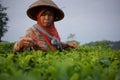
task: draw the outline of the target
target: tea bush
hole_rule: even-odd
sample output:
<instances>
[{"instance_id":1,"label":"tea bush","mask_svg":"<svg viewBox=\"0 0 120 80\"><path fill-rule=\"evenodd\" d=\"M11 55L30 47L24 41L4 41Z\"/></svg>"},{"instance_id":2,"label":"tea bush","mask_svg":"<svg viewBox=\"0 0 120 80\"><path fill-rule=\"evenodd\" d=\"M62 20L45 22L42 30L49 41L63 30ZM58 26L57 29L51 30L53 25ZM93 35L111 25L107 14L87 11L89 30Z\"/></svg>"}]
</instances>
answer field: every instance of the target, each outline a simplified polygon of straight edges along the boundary
<instances>
[{"instance_id":1,"label":"tea bush","mask_svg":"<svg viewBox=\"0 0 120 80\"><path fill-rule=\"evenodd\" d=\"M83 46L79 45L78 49L74 50L75 49L69 49L62 52L57 51L53 52L49 52L47 53L39 51L41 50L35 51L28 51L13 53L12 48L14 43L0 43L0 80L120 80L120 50L117 50L117 51L110 48L106 48L99 46L93 47L95 46Z\"/></svg>"}]
</instances>

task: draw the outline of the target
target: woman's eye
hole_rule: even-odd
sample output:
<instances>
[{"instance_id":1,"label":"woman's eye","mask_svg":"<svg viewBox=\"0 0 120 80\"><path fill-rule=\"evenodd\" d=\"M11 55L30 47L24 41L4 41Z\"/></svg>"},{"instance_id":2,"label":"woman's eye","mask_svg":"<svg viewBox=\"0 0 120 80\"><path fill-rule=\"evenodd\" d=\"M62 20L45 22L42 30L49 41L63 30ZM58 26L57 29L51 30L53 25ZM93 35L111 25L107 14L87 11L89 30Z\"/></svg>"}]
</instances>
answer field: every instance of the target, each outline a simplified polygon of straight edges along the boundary
<instances>
[{"instance_id":1,"label":"woman's eye","mask_svg":"<svg viewBox=\"0 0 120 80\"><path fill-rule=\"evenodd\" d=\"M51 14L42 14L42 16L47 16L45 15L50 16L54 16Z\"/></svg>"},{"instance_id":2,"label":"woman's eye","mask_svg":"<svg viewBox=\"0 0 120 80\"><path fill-rule=\"evenodd\" d=\"M44 11L41 15L41 16L45 16L46 14Z\"/></svg>"},{"instance_id":3,"label":"woman's eye","mask_svg":"<svg viewBox=\"0 0 120 80\"><path fill-rule=\"evenodd\" d=\"M45 12L41 15L43 16L47 16L45 15L51 16L55 16L51 13L49 12Z\"/></svg>"}]
</instances>

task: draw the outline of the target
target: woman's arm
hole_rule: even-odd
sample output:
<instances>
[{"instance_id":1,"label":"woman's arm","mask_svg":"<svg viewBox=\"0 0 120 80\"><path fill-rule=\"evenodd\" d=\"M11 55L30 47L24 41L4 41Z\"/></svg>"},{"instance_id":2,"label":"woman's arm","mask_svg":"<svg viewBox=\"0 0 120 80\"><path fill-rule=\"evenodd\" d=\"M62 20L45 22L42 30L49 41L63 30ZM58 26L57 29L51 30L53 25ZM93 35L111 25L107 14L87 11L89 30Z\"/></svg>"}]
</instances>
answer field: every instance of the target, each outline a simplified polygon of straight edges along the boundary
<instances>
[{"instance_id":1,"label":"woman's arm","mask_svg":"<svg viewBox=\"0 0 120 80\"><path fill-rule=\"evenodd\" d=\"M78 45L76 42L72 42L66 43L62 42L62 45L63 49L72 48L76 49Z\"/></svg>"},{"instance_id":2,"label":"woman's arm","mask_svg":"<svg viewBox=\"0 0 120 80\"><path fill-rule=\"evenodd\" d=\"M66 43L62 42L61 45L62 43L62 48L65 49L66 49L70 46Z\"/></svg>"},{"instance_id":3,"label":"woman's arm","mask_svg":"<svg viewBox=\"0 0 120 80\"><path fill-rule=\"evenodd\" d=\"M23 50L25 47L29 47L31 45L32 39L28 37L23 37L17 42L16 42L13 48L13 50L14 52L23 51Z\"/></svg>"},{"instance_id":4,"label":"woman's arm","mask_svg":"<svg viewBox=\"0 0 120 80\"><path fill-rule=\"evenodd\" d=\"M30 45L32 41L32 38L31 40L30 36L32 33L31 27L30 29L26 30L26 35L18 40L14 45L13 50L15 52L23 51L24 48L30 46ZM29 35L29 36L28 37L28 35Z\"/></svg>"}]
</instances>

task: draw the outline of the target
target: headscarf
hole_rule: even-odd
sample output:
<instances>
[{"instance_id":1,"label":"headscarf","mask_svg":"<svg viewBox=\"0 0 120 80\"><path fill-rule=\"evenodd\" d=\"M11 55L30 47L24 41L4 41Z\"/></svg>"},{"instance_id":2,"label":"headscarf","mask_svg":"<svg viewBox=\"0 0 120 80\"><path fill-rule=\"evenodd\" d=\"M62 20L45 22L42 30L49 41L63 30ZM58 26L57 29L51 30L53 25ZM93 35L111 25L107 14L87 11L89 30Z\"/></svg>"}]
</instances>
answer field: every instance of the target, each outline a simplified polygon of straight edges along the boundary
<instances>
[{"instance_id":1,"label":"headscarf","mask_svg":"<svg viewBox=\"0 0 120 80\"><path fill-rule=\"evenodd\" d=\"M38 19L37 22L38 26L39 25L47 32L52 36L53 36L59 40L60 42L60 38L58 33L55 27L54 22L48 27L44 27L42 24L40 19ZM51 40L47 35L40 31L39 30L40 34L41 34L48 45L52 50L56 50L56 47L51 44ZM47 10L49 10L44 8L40 10L42 11L39 12L39 15L36 16L41 16L43 13L44 12Z\"/></svg>"}]
</instances>

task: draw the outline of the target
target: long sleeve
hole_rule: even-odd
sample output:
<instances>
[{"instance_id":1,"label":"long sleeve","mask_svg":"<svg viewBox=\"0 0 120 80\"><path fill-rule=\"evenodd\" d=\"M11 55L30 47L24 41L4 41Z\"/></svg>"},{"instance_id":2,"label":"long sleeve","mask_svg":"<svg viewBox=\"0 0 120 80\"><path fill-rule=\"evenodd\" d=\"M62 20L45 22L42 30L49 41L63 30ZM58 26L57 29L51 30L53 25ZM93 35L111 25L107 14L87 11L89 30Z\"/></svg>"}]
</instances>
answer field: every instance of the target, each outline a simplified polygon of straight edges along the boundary
<instances>
[{"instance_id":1,"label":"long sleeve","mask_svg":"<svg viewBox=\"0 0 120 80\"><path fill-rule=\"evenodd\" d=\"M62 48L64 49L69 48L69 45L66 43L62 42Z\"/></svg>"},{"instance_id":2,"label":"long sleeve","mask_svg":"<svg viewBox=\"0 0 120 80\"><path fill-rule=\"evenodd\" d=\"M25 47L23 45L25 44L21 43L21 41L22 39L26 37L31 37L27 35L32 35L29 33L31 33L29 28L27 31L26 29L26 33L25 36L20 38L14 45L13 47L13 51L16 52L23 51Z\"/></svg>"}]
</instances>

